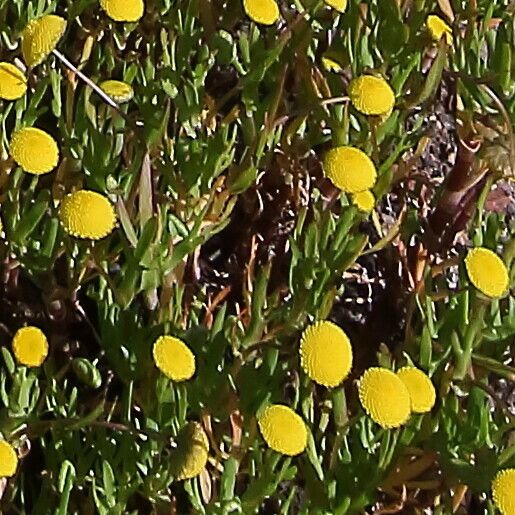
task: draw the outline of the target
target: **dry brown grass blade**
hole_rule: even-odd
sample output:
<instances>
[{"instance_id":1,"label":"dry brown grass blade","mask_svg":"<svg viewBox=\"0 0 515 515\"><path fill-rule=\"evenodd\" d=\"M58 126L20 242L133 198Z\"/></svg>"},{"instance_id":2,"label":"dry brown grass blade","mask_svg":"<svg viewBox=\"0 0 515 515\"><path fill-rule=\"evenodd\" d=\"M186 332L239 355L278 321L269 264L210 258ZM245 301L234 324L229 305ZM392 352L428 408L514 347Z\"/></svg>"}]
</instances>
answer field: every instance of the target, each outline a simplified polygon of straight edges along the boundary
<instances>
[{"instance_id":1,"label":"dry brown grass blade","mask_svg":"<svg viewBox=\"0 0 515 515\"><path fill-rule=\"evenodd\" d=\"M449 21L453 22L454 20L454 14L452 6L449 0L438 0L438 4L441 10L449 20Z\"/></svg>"}]
</instances>

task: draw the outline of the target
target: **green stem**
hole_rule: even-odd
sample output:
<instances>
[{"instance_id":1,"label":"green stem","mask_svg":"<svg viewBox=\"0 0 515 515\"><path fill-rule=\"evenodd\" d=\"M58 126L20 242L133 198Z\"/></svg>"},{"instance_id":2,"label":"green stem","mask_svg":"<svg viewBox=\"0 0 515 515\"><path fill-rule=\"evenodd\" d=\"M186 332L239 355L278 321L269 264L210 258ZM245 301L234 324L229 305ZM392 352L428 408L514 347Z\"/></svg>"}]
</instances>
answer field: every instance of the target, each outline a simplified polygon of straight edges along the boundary
<instances>
[{"instance_id":1,"label":"green stem","mask_svg":"<svg viewBox=\"0 0 515 515\"><path fill-rule=\"evenodd\" d=\"M487 305L487 303L481 301L476 298L471 310L472 315L471 320L467 328L464 339L464 344L461 353L457 355L457 361L454 376L455 379L463 379L465 376L470 365L472 357L472 353L477 336L481 329Z\"/></svg>"}]
</instances>

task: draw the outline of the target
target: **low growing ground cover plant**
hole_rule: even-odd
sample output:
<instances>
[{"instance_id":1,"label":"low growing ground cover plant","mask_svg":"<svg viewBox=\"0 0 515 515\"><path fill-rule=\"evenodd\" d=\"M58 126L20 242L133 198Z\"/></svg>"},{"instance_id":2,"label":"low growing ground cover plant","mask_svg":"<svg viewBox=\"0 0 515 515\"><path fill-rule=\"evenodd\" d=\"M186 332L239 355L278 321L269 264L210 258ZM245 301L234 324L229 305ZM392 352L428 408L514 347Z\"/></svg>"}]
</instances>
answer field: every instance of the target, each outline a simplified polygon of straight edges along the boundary
<instances>
[{"instance_id":1,"label":"low growing ground cover plant","mask_svg":"<svg viewBox=\"0 0 515 515\"><path fill-rule=\"evenodd\" d=\"M0 0L0 508L12 514L278 513L283 514L515 514L515 297L515 203L515 117L514 2L499 0Z\"/></svg>"}]
</instances>

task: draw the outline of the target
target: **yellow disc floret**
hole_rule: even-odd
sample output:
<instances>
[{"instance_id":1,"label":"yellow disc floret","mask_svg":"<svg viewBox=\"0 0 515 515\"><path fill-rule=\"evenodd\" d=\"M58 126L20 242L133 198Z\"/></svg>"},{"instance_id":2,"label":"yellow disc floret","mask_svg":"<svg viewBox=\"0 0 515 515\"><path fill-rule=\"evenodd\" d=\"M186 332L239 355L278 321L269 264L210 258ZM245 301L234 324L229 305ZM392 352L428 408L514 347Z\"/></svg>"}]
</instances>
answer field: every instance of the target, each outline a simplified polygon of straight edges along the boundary
<instances>
[{"instance_id":1,"label":"yellow disc floret","mask_svg":"<svg viewBox=\"0 0 515 515\"><path fill-rule=\"evenodd\" d=\"M390 112L393 108L395 101L394 93L390 86L382 77L378 77L371 75L363 75L351 81L348 90L351 101L354 107L359 111L367 115L384 115Z\"/></svg>"},{"instance_id":2,"label":"yellow disc floret","mask_svg":"<svg viewBox=\"0 0 515 515\"><path fill-rule=\"evenodd\" d=\"M193 478L199 475L205 467L207 463L209 454L209 440L202 426L197 422L189 422L180 432L177 438L177 450L172 454L172 458L176 477L180 480L184 480Z\"/></svg>"},{"instance_id":3,"label":"yellow disc floret","mask_svg":"<svg viewBox=\"0 0 515 515\"><path fill-rule=\"evenodd\" d=\"M393 372L385 368L373 367L365 371L359 382L359 396L361 404L370 417L383 428L395 428L400 426L408 420L410 413L410 398L408 390L399 377Z\"/></svg>"},{"instance_id":4,"label":"yellow disc floret","mask_svg":"<svg viewBox=\"0 0 515 515\"><path fill-rule=\"evenodd\" d=\"M352 195L352 203L360 210L367 213L371 212L374 208L375 204L375 198L373 194L370 190L364 190L364 191L356 193Z\"/></svg>"},{"instance_id":5,"label":"yellow disc floret","mask_svg":"<svg viewBox=\"0 0 515 515\"><path fill-rule=\"evenodd\" d=\"M45 15L28 23L22 34L22 49L23 57L27 65L31 67L38 65L54 50L65 31L66 27L66 21L62 18L58 16L50 14L51 15Z\"/></svg>"},{"instance_id":6,"label":"yellow disc floret","mask_svg":"<svg viewBox=\"0 0 515 515\"><path fill-rule=\"evenodd\" d=\"M407 388L410 396L411 406L412 412L419 413L424 413L429 411L434 407L436 395L434 387L429 377L422 371L414 367L408 366L401 368L397 373L398 376Z\"/></svg>"},{"instance_id":7,"label":"yellow disc floret","mask_svg":"<svg viewBox=\"0 0 515 515\"><path fill-rule=\"evenodd\" d=\"M195 374L195 357L193 353L183 341L175 337L166 335L158 338L154 344L153 349L153 359L158 369L169 378L175 381L182 381L190 379Z\"/></svg>"},{"instance_id":8,"label":"yellow disc floret","mask_svg":"<svg viewBox=\"0 0 515 515\"><path fill-rule=\"evenodd\" d=\"M106 80L99 84L99 87L108 95L118 103L122 103L127 102L132 99L134 94L133 89L131 85L122 81L112 80Z\"/></svg>"},{"instance_id":9,"label":"yellow disc floret","mask_svg":"<svg viewBox=\"0 0 515 515\"><path fill-rule=\"evenodd\" d=\"M143 0L100 0L100 4L102 8L111 19L118 22L136 22L143 16L145 7Z\"/></svg>"},{"instance_id":10,"label":"yellow disc floret","mask_svg":"<svg viewBox=\"0 0 515 515\"><path fill-rule=\"evenodd\" d=\"M492 494L495 505L498 508L502 515L515 515L515 468L508 468L510 469L505 469L498 472L492 482Z\"/></svg>"},{"instance_id":11,"label":"yellow disc floret","mask_svg":"<svg viewBox=\"0 0 515 515\"><path fill-rule=\"evenodd\" d=\"M24 171L38 175L47 173L51 171L57 166L59 159L59 149L56 142L52 136L40 129L32 127L28 127L20 129L14 133L11 139L9 149L10 154L14 160Z\"/></svg>"},{"instance_id":12,"label":"yellow disc floret","mask_svg":"<svg viewBox=\"0 0 515 515\"><path fill-rule=\"evenodd\" d=\"M59 218L66 232L71 235L80 238L95 240L101 239L109 234L114 228L116 221L116 216L112 205L104 195L90 190L80 190L69 194L64 198L60 206L59 213Z\"/></svg>"},{"instance_id":13,"label":"yellow disc floret","mask_svg":"<svg viewBox=\"0 0 515 515\"><path fill-rule=\"evenodd\" d=\"M276 0L243 0L243 7L248 17L258 24L269 25L276 23L280 15L278 6Z\"/></svg>"},{"instance_id":14,"label":"yellow disc floret","mask_svg":"<svg viewBox=\"0 0 515 515\"><path fill-rule=\"evenodd\" d=\"M485 295L493 298L500 297L507 291L509 282L508 272L506 266L499 256L489 249L482 247L477 247L470 250L465 259L465 265L468 276L472 284Z\"/></svg>"},{"instance_id":15,"label":"yellow disc floret","mask_svg":"<svg viewBox=\"0 0 515 515\"><path fill-rule=\"evenodd\" d=\"M17 466L18 462L18 458L16 453L14 449L8 442L4 440L0 440L0 478L11 477L16 473Z\"/></svg>"},{"instance_id":16,"label":"yellow disc floret","mask_svg":"<svg viewBox=\"0 0 515 515\"><path fill-rule=\"evenodd\" d=\"M28 367L38 367L43 363L47 356L48 352L48 342L46 336L39 328L31 326L20 328L17 332L16 332L12 341L12 346L15 357L19 363Z\"/></svg>"},{"instance_id":17,"label":"yellow disc floret","mask_svg":"<svg viewBox=\"0 0 515 515\"><path fill-rule=\"evenodd\" d=\"M8 100L10 101L15 100L21 97L26 93L27 87L27 81L23 72L18 68L12 64L7 62L0 62L0 99Z\"/></svg>"},{"instance_id":18,"label":"yellow disc floret","mask_svg":"<svg viewBox=\"0 0 515 515\"><path fill-rule=\"evenodd\" d=\"M436 15L429 15L426 19L426 26L433 40L438 41L445 35L446 43L449 45L451 45L453 41L452 30L445 22L443 19Z\"/></svg>"},{"instance_id":19,"label":"yellow disc floret","mask_svg":"<svg viewBox=\"0 0 515 515\"><path fill-rule=\"evenodd\" d=\"M349 338L341 328L329 321L322 321L309 326L303 333L300 346L301 365L307 375L314 381L328 387L334 387L341 383L348 375L352 366L352 350Z\"/></svg>"},{"instance_id":20,"label":"yellow disc floret","mask_svg":"<svg viewBox=\"0 0 515 515\"><path fill-rule=\"evenodd\" d=\"M324 0L325 3L329 6L338 11L342 13L344 12L347 6L347 0Z\"/></svg>"},{"instance_id":21,"label":"yellow disc floret","mask_svg":"<svg viewBox=\"0 0 515 515\"><path fill-rule=\"evenodd\" d=\"M297 413L287 406L279 404L275 404L267 407L258 419L258 423L260 431L265 441L270 448L284 455L293 456L303 452L307 444L307 429L305 423Z\"/></svg>"},{"instance_id":22,"label":"yellow disc floret","mask_svg":"<svg viewBox=\"0 0 515 515\"><path fill-rule=\"evenodd\" d=\"M348 193L357 193L371 188L376 181L377 173L374 165L370 158L362 151L354 147L345 146L342 146L331 149L327 153L324 160L324 169L326 175L336 187Z\"/></svg>"}]
</instances>

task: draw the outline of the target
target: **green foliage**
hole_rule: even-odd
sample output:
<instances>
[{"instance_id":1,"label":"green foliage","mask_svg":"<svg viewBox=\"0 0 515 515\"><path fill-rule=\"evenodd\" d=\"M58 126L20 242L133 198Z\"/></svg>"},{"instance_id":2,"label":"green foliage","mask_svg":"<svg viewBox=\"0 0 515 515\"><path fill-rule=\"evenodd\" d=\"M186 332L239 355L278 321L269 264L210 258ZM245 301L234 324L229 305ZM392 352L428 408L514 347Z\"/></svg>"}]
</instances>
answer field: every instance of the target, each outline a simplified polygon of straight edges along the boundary
<instances>
[{"instance_id":1,"label":"green foliage","mask_svg":"<svg viewBox=\"0 0 515 515\"><path fill-rule=\"evenodd\" d=\"M487 299L470 284L463 262L467 246L485 246L501 254L510 274L510 288L515 284L513 197L515 101L514 8L507 0L447 1L350 0L344 14L315 1L280 2L281 21L269 27L251 22L240 1L146 0L145 16L137 23L114 23L94 0L0 0L0 60L21 64L20 36L28 21L50 12L65 17L69 25L58 49L95 83L111 78L132 84L135 97L115 111L52 54L38 67L28 70L28 94L11 103L0 99L0 194L2 283L0 385L0 434L18 450L18 472L0 492L0 506L7 513L206 513L353 514L376 508L408 513L431 505L433 512L494 513L489 486L498 469L515 467L513 385L514 378L515 300L510 290L502 299ZM367 367L379 365L394 369L410 363L427 372L435 386L438 400L430 413L413 415L403 428L385 431L371 421L358 401L356 381ZM333 391L314 384L301 369L298 353L300 333L313 320L333 319L350 335L355 359L351 376ZM323 176L322 156L333 145L354 145L367 153L377 166L376 209L371 215L361 212ZM444 104L462 142L481 144L466 172L465 186L454 190L440 177L432 176L425 151L434 133L427 124ZM96 242L70 237L58 222L58 205L66 194L82 187L105 194L116 209L118 225L110 235ZM268 403L287 403L306 421L309 445L299 457L283 456L266 447L255 419ZM36 176L23 172L9 156L9 138L16 128L33 125L50 132L60 146L60 163L52 173ZM180 430L191 420L201 421L210 439L210 459L203 473L194 479L177 481L172 456ZM364 73L383 75L397 95L391 115L371 118L357 111L345 96L350 79ZM196 373L190 381L175 383L158 371L152 355L152 344L162 333L180 337L196 355ZM21 325L41 326L48 338L51 352L41 368L19 366L11 350L11 338ZM428 13L446 14L452 10L453 45L431 40L425 24ZM378 298L360 299L353 287L372 259L379 271L374 280L387 292ZM449 190L461 197L446 228L457 228L449 243L433 226ZM351 303L378 303L359 328L349 314ZM491 195L506 188L513 196L498 207ZM334 59L342 70L328 71L322 58ZM398 210L385 216L387 206L396 202Z\"/></svg>"}]
</instances>

